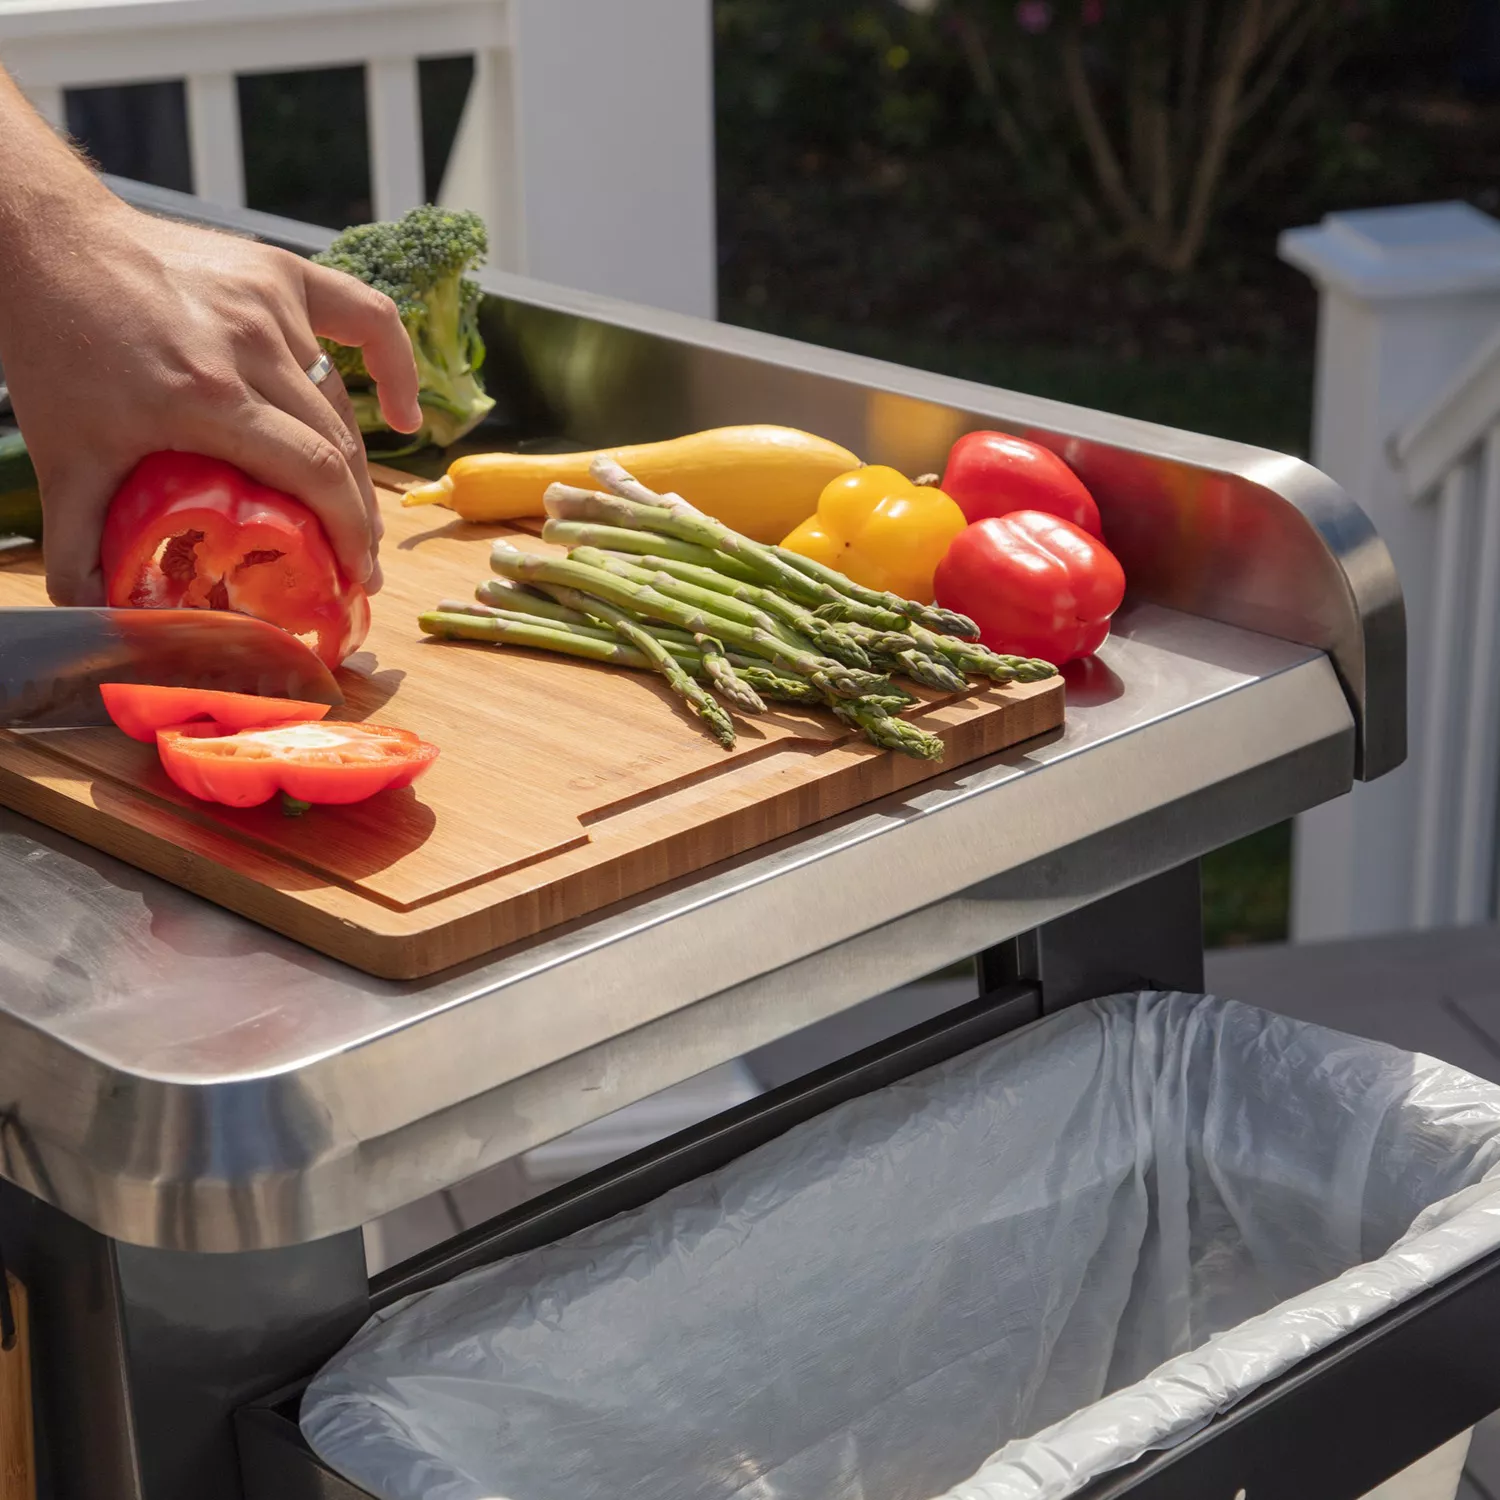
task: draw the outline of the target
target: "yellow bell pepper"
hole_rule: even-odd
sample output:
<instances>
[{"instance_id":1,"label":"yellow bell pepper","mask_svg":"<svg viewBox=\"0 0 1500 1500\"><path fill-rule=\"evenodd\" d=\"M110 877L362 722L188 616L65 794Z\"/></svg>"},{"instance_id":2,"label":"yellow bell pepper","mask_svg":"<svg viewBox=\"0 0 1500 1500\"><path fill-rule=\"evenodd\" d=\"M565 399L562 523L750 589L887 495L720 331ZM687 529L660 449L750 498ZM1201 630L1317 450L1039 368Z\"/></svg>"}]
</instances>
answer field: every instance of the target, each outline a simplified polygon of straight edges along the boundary
<instances>
[{"instance_id":1,"label":"yellow bell pepper","mask_svg":"<svg viewBox=\"0 0 1500 1500\"><path fill-rule=\"evenodd\" d=\"M938 488L917 485L893 468L870 464L833 479L821 492L816 513L793 530L782 542L783 547L842 572L856 583L925 604L934 602L934 573L953 540L969 524L958 504Z\"/></svg>"}]
</instances>

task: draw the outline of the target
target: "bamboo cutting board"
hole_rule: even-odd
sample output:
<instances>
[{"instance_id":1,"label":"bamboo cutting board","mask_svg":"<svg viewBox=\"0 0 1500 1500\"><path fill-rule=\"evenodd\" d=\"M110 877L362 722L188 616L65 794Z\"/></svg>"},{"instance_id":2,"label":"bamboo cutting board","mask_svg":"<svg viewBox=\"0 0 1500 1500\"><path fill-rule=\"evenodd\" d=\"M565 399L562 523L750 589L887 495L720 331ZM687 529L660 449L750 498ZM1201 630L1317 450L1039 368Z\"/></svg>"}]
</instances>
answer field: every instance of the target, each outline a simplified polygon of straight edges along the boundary
<instances>
[{"instance_id":1,"label":"bamboo cutting board","mask_svg":"<svg viewBox=\"0 0 1500 1500\"><path fill-rule=\"evenodd\" d=\"M665 684L654 676L507 648L423 639L416 616L444 598L467 598L488 572L488 542L504 533L521 546L550 551L530 530L471 526L436 508L401 509L402 475L377 470L388 529L382 554L386 575L368 642L339 674L347 701L339 716L397 724L439 745L441 758L417 786L354 806L287 818L276 804L238 811L196 802L178 791L161 772L154 751L107 728L21 736L0 732L0 802L370 973L393 978L418 977L516 941L1059 726L1063 716L1063 682L985 688L955 699L934 695L915 721L945 737L946 760L926 764L875 749L829 715L787 709L740 721L740 746L727 754L684 712ZM46 602L39 561L0 569L0 607Z\"/></svg>"}]
</instances>

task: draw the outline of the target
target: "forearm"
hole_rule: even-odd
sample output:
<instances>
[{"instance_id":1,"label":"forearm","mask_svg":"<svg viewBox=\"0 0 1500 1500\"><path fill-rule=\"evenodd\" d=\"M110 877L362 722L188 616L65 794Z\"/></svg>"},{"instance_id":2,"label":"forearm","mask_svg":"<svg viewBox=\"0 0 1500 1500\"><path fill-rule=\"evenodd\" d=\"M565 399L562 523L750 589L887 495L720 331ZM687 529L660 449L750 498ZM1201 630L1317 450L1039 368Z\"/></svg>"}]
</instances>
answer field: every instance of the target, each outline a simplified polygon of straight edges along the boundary
<instances>
[{"instance_id":1,"label":"forearm","mask_svg":"<svg viewBox=\"0 0 1500 1500\"><path fill-rule=\"evenodd\" d=\"M45 283L59 277L66 280L70 262L91 243L97 218L119 204L75 151L34 110L0 66L0 139L6 146L0 157L0 340L5 336L8 306L13 300L38 294Z\"/></svg>"}]
</instances>

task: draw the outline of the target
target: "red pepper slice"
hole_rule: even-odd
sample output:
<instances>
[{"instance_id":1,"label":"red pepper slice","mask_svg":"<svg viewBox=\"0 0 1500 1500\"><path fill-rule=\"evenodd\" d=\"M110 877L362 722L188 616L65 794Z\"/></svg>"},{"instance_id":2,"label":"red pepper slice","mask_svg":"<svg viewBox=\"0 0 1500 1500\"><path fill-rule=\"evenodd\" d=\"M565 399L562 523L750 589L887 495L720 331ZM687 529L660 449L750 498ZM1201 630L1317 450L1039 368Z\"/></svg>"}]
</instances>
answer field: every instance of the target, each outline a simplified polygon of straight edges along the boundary
<instances>
[{"instance_id":1,"label":"red pepper slice","mask_svg":"<svg viewBox=\"0 0 1500 1500\"><path fill-rule=\"evenodd\" d=\"M193 454L162 451L144 458L126 479L112 502L104 527L100 556L110 606L232 609L268 621L307 641L327 665L335 668L362 643L370 625L369 601L363 589L345 578L316 516L296 499L258 483L230 464Z\"/></svg>"},{"instance_id":2,"label":"red pepper slice","mask_svg":"<svg viewBox=\"0 0 1500 1500\"><path fill-rule=\"evenodd\" d=\"M1040 658L1058 665L1093 654L1108 636L1110 619L1125 597L1125 576L1120 564L1104 544L1064 519L1032 510L980 521L957 536L934 576L938 604L970 616L980 627L980 641L995 651Z\"/></svg>"},{"instance_id":3,"label":"red pepper slice","mask_svg":"<svg viewBox=\"0 0 1500 1500\"><path fill-rule=\"evenodd\" d=\"M155 743L157 730L206 720L229 732L289 722L322 720L329 711L329 705L222 691L138 684L106 683L100 689L107 712L115 725L132 738L145 743Z\"/></svg>"},{"instance_id":4,"label":"red pepper slice","mask_svg":"<svg viewBox=\"0 0 1500 1500\"><path fill-rule=\"evenodd\" d=\"M1038 511L1058 516L1099 539L1103 534L1098 508L1090 493L1070 467L1051 450L1021 438L995 431L976 431L962 437L952 446L940 488L957 503L971 523L1024 510Z\"/></svg>"},{"instance_id":5,"label":"red pepper slice","mask_svg":"<svg viewBox=\"0 0 1500 1500\"><path fill-rule=\"evenodd\" d=\"M406 730L364 723L299 722L274 725L226 734L213 725L192 724L159 730L156 738L163 768L174 783L194 797L235 807L257 806L282 793L293 800L313 804L346 804L362 801L384 790L406 787L424 773L438 756L438 749Z\"/></svg>"}]
</instances>

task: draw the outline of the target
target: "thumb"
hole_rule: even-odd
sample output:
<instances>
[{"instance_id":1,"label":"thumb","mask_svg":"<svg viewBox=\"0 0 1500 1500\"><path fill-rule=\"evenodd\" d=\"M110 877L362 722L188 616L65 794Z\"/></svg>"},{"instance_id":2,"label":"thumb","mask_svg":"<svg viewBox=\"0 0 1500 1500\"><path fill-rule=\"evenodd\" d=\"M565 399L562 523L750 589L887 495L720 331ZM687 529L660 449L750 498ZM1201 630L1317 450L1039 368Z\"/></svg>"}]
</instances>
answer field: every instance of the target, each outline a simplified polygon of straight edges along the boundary
<instances>
[{"instance_id":1,"label":"thumb","mask_svg":"<svg viewBox=\"0 0 1500 1500\"><path fill-rule=\"evenodd\" d=\"M69 606L103 605L106 601L105 584L100 563L100 542L104 516L116 486L115 476L102 472L77 470L57 477L43 476L41 484L47 593L54 604Z\"/></svg>"}]
</instances>

